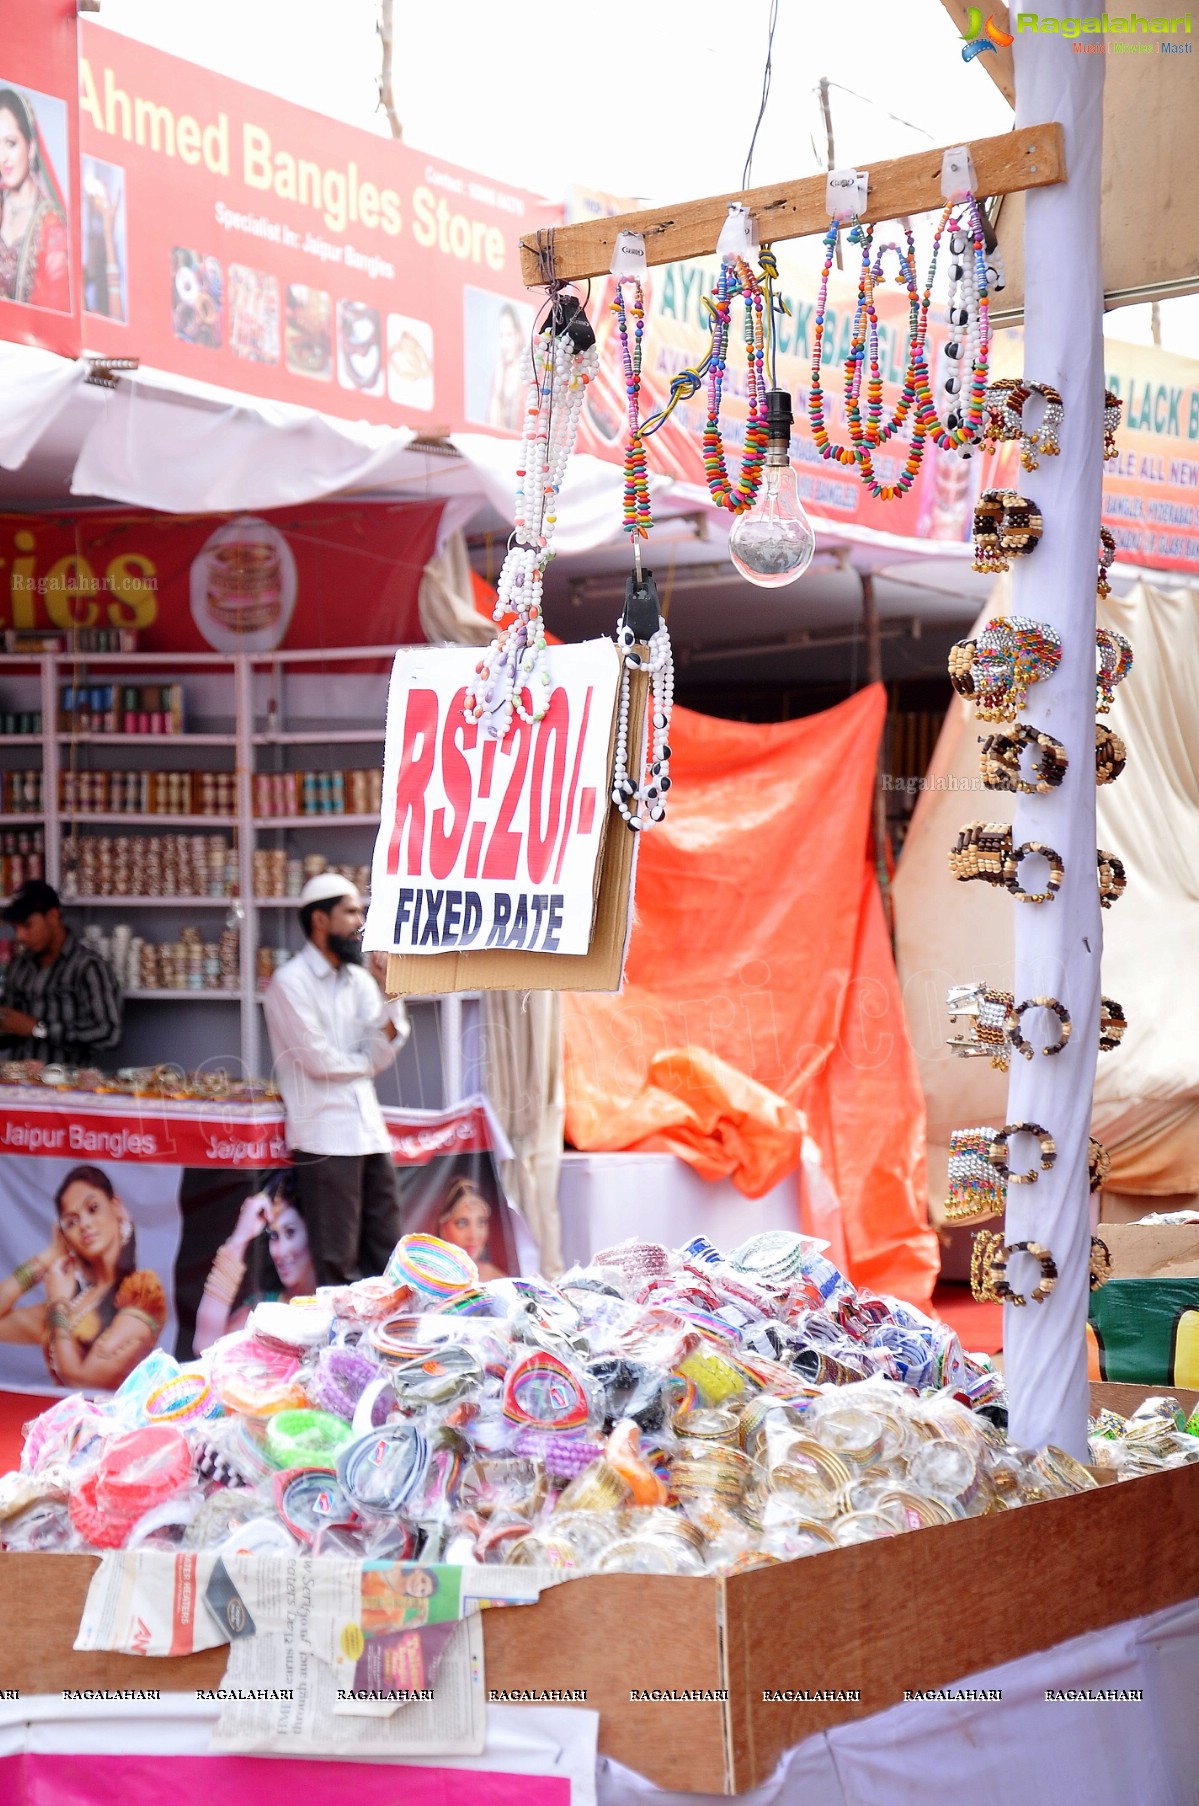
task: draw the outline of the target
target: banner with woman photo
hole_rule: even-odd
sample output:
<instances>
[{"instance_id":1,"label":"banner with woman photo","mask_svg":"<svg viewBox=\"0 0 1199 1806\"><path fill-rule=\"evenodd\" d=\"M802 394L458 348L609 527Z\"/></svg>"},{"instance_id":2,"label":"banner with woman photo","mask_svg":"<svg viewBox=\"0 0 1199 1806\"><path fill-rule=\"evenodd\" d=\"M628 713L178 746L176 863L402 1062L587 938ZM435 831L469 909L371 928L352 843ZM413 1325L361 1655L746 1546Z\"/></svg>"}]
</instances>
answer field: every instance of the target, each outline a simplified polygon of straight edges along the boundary
<instances>
[{"instance_id":1,"label":"banner with woman photo","mask_svg":"<svg viewBox=\"0 0 1199 1806\"><path fill-rule=\"evenodd\" d=\"M156 1345L189 1362L226 1333L244 1328L255 1303L307 1295L315 1285L307 1233L295 1203L281 1120L260 1106L185 1105L108 1097L51 1103L0 1100L0 1151L0 1176L0 1389L42 1392L113 1390ZM536 1248L500 1186L497 1161L508 1157L508 1145L485 1099L478 1096L442 1112L386 1111L398 1173L405 1231L434 1233L470 1252L484 1280L536 1270Z\"/></svg>"},{"instance_id":2,"label":"banner with woman photo","mask_svg":"<svg viewBox=\"0 0 1199 1806\"><path fill-rule=\"evenodd\" d=\"M72 356L82 350L79 273L77 0L27 0L7 10L0 40L0 337Z\"/></svg>"}]
</instances>

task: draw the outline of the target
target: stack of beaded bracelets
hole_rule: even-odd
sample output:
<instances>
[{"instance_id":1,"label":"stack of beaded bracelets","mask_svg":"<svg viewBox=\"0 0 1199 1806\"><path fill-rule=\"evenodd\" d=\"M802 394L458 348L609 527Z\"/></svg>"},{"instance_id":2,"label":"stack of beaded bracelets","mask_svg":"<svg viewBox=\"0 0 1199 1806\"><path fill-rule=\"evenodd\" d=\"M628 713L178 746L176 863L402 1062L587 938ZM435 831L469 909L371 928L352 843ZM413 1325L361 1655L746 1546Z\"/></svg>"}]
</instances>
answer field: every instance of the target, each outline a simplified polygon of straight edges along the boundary
<instances>
[{"instance_id":1,"label":"stack of beaded bracelets","mask_svg":"<svg viewBox=\"0 0 1199 1806\"><path fill-rule=\"evenodd\" d=\"M1050 1251L1041 1244L1031 1241L1005 1243L1001 1232L983 1231L974 1237L971 1262L971 1288L974 1298L980 1302L1008 1302L1016 1306L1042 1302L1052 1290L1058 1277L1056 1262ZM1027 1253L1039 1263L1042 1277L1031 1294L1015 1293L1008 1279L1007 1272L1010 1256L1020 1252ZM1090 1245L1089 1286L1092 1292L1101 1288L1111 1277L1113 1264L1110 1250L1100 1237L1092 1237Z\"/></svg>"},{"instance_id":2,"label":"stack of beaded bracelets","mask_svg":"<svg viewBox=\"0 0 1199 1806\"><path fill-rule=\"evenodd\" d=\"M1011 825L977 821L966 824L949 856L950 875L962 882L978 879L1007 889L1020 901L1038 903L1050 900L1056 895L1064 879L1064 864L1057 852L1042 843L1031 841L1013 847ZM1037 855L1044 857L1050 866L1045 888L1038 892L1025 891L1020 880L1020 867L1023 859Z\"/></svg>"},{"instance_id":3,"label":"stack of beaded bracelets","mask_svg":"<svg viewBox=\"0 0 1199 1806\"><path fill-rule=\"evenodd\" d=\"M966 1057L989 1056L994 1067L1005 1070L1009 1063L1010 1052L1007 1035L1007 1020L1015 999L1011 993L993 990L980 983L951 987L947 994L947 1008L951 1021L968 1018L967 1031L948 1037L947 1044L954 1052Z\"/></svg>"},{"instance_id":4,"label":"stack of beaded bracelets","mask_svg":"<svg viewBox=\"0 0 1199 1806\"><path fill-rule=\"evenodd\" d=\"M1011 727L980 738L981 754L980 760L983 783L988 789L1026 794L1044 793L1061 785L1069 764L1064 746L1051 735L1029 724L1019 723ZM1036 748L1029 776L1025 776L1021 768L1021 754L1028 748Z\"/></svg>"},{"instance_id":5,"label":"stack of beaded bracelets","mask_svg":"<svg viewBox=\"0 0 1199 1806\"><path fill-rule=\"evenodd\" d=\"M1005 1175L990 1161L989 1151L997 1131L988 1127L974 1127L952 1131L950 1137L948 1169L948 1194L943 1208L946 1221L957 1223L983 1220L990 1216L1002 1214L1006 1200Z\"/></svg>"},{"instance_id":6,"label":"stack of beaded bracelets","mask_svg":"<svg viewBox=\"0 0 1199 1806\"><path fill-rule=\"evenodd\" d=\"M951 648L948 663L949 676L957 693L974 702L977 717L984 720L1014 720L1026 699L1029 685L1048 679L1059 666L1062 652L1060 637L1045 624L1023 616L997 616L987 621L975 639L958 642Z\"/></svg>"},{"instance_id":7,"label":"stack of beaded bracelets","mask_svg":"<svg viewBox=\"0 0 1199 1806\"><path fill-rule=\"evenodd\" d=\"M1095 636L1099 660L1096 705L1098 714L1107 714L1112 706L1114 689L1128 676L1133 664L1133 653L1130 643L1123 635L1113 630L1099 628Z\"/></svg>"},{"instance_id":8,"label":"stack of beaded bracelets","mask_svg":"<svg viewBox=\"0 0 1199 1806\"><path fill-rule=\"evenodd\" d=\"M965 824L948 856L950 875L961 882L980 880L1008 890L1019 902L1040 903L1051 900L1059 892L1066 872L1060 855L1042 842L1028 841L1014 847L1010 824L976 821ZM1108 908L1123 895L1127 881L1124 865L1117 855L1099 848L1096 855L1101 907ZM1020 880L1021 861L1036 854L1046 859L1049 868L1044 890L1026 891Z\"/></svg>"},{"instance_id":9,"label":"stack of beaded bracelets","mask_svg":"<svg viewBox=\"0 0 1199 1806\"><path fill-rule=\"evenodd\" d=\"M1052 1292L1058 1277L1056 1261L1049 1249L1034 1241L1028 1240L1006 1243L1001 1232L983 1232L975 1237L972 1250L971 1287L975 1299L981 1302L1004 1302L1020 1307L1030 1302L1040 1303ZM1027 1253L1040 1266L1040 1279L1031 1293L1025 1294L1015 1291L1008 1278L1008 1266L1011 1256L1018 1253Z\"/></svg>"},{"instance_id":10,"label":"stack of beaded bracelets","mask_svg":"<svg viewBox=\"0 0 1199 1806\"><path fill-rule=\"evenodd\" d=\"M992 990L981 984L951 987L946 996L950 1019L967 1018L971 1023L965 1033L948 1037L946 1045L965 1057L989 1056L996 1068L1007 1069L1011 1051L1032 1060L1035 1050L1022 1031L1021 1018L1032 1009L1044 1009L1056 1016L1060 1031L1056 1039L1041 1046L1044 1057L1062 1052L1074 1029L1069 1011L1057 998L1037 995L1018 1004L1011 993ZM1127 1024L1125 1012L1117 1001L1105 995L1101 999L1099 1051L1112 1051L1121 1043Z\"/></svg>"},{"instance_id":11,"label":"stack of beaded bracelets","mask_svg":"<svg viewBox=\"0 0 1199 1806\"><path fill-rule=\"evenodd\" d=\"M1026 472L1038 468L1040 456L1050 457L1060 454L1059 430L1065 413L1061 393L1051 385L1031 382L1025 379L1001 378L989 385L986 394L986 420L983 432L984 449L992 449L1001 441L1021 441L1021 465ZM1040 424L1037 428L1026 427L1023 418L1023 409L1033 394L1042 396L1045 404Z\"/></svg>"},{"instance_id":12,"label":"stack of beaded bracelets","mask_svg":"<svg viewBox=\"0 0 1199 1806\"><path fill-rule=\"evenodd\" d=\"M1011 490L983 491L976 504L973 519L975 554L973 569L978 572L995 574L1008 570L1011 557L1030 554L1043 534L1043 516L1035 503Z\"/></svg>"}]
</instances>

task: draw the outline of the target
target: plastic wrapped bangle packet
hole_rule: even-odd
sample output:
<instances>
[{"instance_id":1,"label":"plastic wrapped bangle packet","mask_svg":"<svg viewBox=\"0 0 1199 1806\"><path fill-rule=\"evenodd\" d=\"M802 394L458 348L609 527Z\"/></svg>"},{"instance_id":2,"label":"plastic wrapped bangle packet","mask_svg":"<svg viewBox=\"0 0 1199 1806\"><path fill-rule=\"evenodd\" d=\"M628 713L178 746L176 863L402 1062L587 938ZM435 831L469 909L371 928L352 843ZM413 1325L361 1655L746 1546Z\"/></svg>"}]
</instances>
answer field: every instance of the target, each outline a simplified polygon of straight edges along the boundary
<instances>
[{"instance_id":1,"label":"plastic wrapped bangle packet","mask_svg":"<svg viewBox=\"0 0 1199 1806\"><path fill-rule=\"evenodd\" d=\"M406 1239L392 1275L322 1292L315 1301L273 1307L255 1322L267 1335L229 1335L185 1369L156 1351L105 1404L62 1399L30 1425L20 1472L0 1478L0 1541L6 1548L52 1550L237 1547L422 1562L546 1565L574 1572L725 1573L1061 1496L1093 1481L1063 1453L1007 1447L1003 1381L986 1358L969 1355L949 1328L904 1303L857 1290L828 1259L821 1244L791 1231L770 1231L726 1255L703 1237L678 1250L631 1241L559 1280L487 1280L435 1238ZM1199 1419L1188 1428L1170 1406L1096 1427L1091 1452L1121 1478L1199 1457ZM205 1386L224 1414L200 1416Z\"/></svg>"}]
</instances>

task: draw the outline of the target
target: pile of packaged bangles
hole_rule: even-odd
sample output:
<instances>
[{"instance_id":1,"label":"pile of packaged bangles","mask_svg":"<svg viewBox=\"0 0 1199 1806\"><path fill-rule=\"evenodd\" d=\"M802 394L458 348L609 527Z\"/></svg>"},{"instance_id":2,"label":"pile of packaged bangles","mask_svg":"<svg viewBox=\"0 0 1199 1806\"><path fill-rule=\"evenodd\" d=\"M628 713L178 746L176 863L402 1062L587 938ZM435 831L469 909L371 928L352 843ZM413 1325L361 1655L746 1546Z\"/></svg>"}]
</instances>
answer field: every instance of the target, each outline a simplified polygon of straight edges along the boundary
<instances>
[{"instance_id":1,"label":"pile of packaged bangles","mask_svg":"<svg viewBox=\"0 0 1199 1806\"><path fill-rule=\"evenodd\" d=\"M404 1236L382 1276L287 1303L258 1304L244 1332L228 1335L190 1366L155 1350L107 1403L64 1397L28 1426L20 1471L0 1478L0 1540L8 1550L232 1549L676 1574L728 1572L1083 1490L1096 1479L1063 1451L1009 1446L1002 1381L986 1358L964 1354L953 1331L905 1303L854 1289L809 1237L772 1230L725 1256L701 1236L680 1250L626 1241L551 1284L536 1278L481 1282L465 1253L429 1235ZM1097 1421L1091 1455L1127 1476L1199 1456L1199 1421L1186 1433L1168 1401L1154 1401L1134 1418Z\"/></svg>"}]
</instances>

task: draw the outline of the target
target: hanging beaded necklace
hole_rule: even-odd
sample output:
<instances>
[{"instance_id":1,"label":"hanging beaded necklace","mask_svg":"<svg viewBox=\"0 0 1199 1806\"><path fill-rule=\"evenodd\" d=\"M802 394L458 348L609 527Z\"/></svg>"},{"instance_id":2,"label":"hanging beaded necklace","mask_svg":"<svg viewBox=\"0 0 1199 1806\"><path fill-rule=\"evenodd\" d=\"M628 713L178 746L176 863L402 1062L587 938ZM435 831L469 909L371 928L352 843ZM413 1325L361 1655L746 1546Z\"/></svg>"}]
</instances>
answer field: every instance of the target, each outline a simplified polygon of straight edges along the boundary
<instances>
[{"instance_id":1,"label":"hanging beaded necklace","mask_svg":"<svg viewBox=\"0 0 1199 1806\"><path fill-rule=\"evenodd\" d=\"M623 621L618 625L617 642L623 661L611 799L627 826L636 832L665 818L666 793L671 787L669 764L672 752L668 737L673 705L675 676L672 650L666 622L660 616L657 628L648 641L646 659L637 651L634 631ZM631 671L647 665L650 678L651 747L647 771L639 785L634 783L628 772L628 751Z\"/></svg>"},{"instance_id":2,"label":"hanging beaded necklace","mask_svg":"<svg viewBox=\"0 0 1199 1806\"><path fill-rule=\"evenodd\" d=\"M761 284L742 258L724 258L712 296L704 299L713 319L712 342L707 371L708 409L702 444L706 478L713 501L735 515L749 510L757 499L766 445L764 363L763 300ZM731 302L740 292L745 307L745 340L747 359L747 420L740 472L735 486L728 476L720 428L720 413L730 331Z\"/></svg>"},{"instance_id":3,"label":"hanging beaded necklace","mask_svg":"<svg viewBox=\"0 0 1199 1806\"><path fill-rule=\"evenodd\" d=\"M617 319L627 399L629 428L625 451L623 527L629 533L634 556L634 575L630 580L625 611L617 625L617 645L623 659L611 798L626 825L636 833L665 817L665 793L670 789L668 732L673 707L674 663L668 628L659 611L652 573L642 571L641 541L647 538L652 522L640 412L642 338L644 329L644 296L639 279L618 279L612 307ZM645 664L650 676L651 741L647 772L635 783L629 772L629 734L631 675ZM624 280L629 280L633 296L627 308L623 291ZM635 648L648 627L645 657ZM632 345L628 328L632 319Z\"/></svg>"},{"instance_id":4,"label":"hanging beaded necklace","mask_svg":"<svg viewBox=\"0 0 1199 1806\"><path fill-rule=\"evenodd\" d=\"M926 435L918 424L913 431L904 466L895 482L883 483L875 470L873 453L902 430L915 400L922 320L915 270L915 248L912 232L905 228L906 246L883 245L873 254L873 231L855 219L848 237L861 247L861 272L844 383L845 410L850 439L849 447L833 444L826 426L821 372L828 284L841 226L834 220L825 238L825 256L815 318L813 360L808 405L814 440L823 457L845 465L856 465L864 483L879 500L893 500L907 492L919 471ZM879 330L874 291L882 282L882 259L887 249L898 253L901 281L906 282L909 304L908 345L901 396L889 420L883 421L883 379L879 355ZM861 395L863 372L868 370L866 406L863 414Z\"/></svg>"},{"instance_id":5,"label":"hanging beaded necklace","mask_svg":"<svg viewBox=\"0 0 1199 1806\"><path fill-rule=\"evenodd\" d=\"M528 385L524 430L518 468L513 539L500 574L493 617L497 623L512 615L478 663L465 697L465 718L476 723L488 717L491 731L505 741L516 716L531 724L543 718L548 706L549 675L542 606L543 577L552 554L551 541L557 522L557 498L575 441L585 391L597 368L598 351L579 304L554 296L549 324L524 354L522 374Z\"/></svg>"},{"instance_id":6,"label":"hanging beaded necklace","mask_svg":"<svg viewBox=\"0 0 1199 1806\"><path fill-rule=\"evenodd\" d=\"M623 528L631 536L635 554L638 550L638 541L647 537L652 523L646 459L639 418L644 307L643 287L639 279L635 278L618 278L612 306L617 322L628 408L629 428L624 457L625 471L623 505ZM624 286L627 281L631 289L631 300L626 304ZM632 342L630 346L630 318L632 322Z\"/></svg>"},{"instance_id":7,"label":"hanging beaded necklace","mask_svg":"<svg viewBox=\"0 0 1199 1806\"><path fill-rule=\"evenodd\" d=\"M971 195L947 205L934 234L932 256L922 298L916 381L916 422L939 449L969 454L982 437L985 419L991 332L989 314L989 282L984 219L975 197ZM927 318L942 239L947 228L950 235L950 294L947 315L951 332L944 352L953 369L943 385L953 404L943 424L933 399L927 356ZM998 250L992 253L994 267L998 268Z\"/></svg>"}]
</instances>

